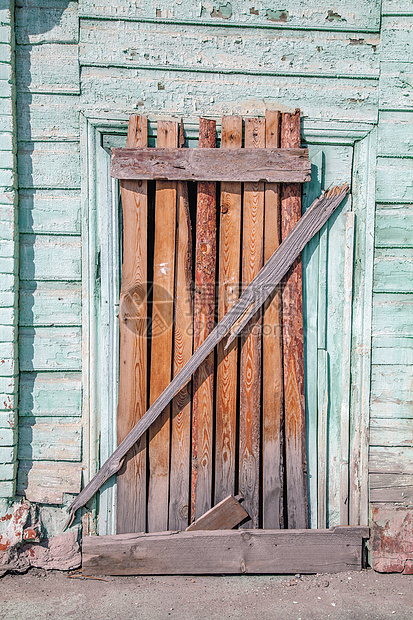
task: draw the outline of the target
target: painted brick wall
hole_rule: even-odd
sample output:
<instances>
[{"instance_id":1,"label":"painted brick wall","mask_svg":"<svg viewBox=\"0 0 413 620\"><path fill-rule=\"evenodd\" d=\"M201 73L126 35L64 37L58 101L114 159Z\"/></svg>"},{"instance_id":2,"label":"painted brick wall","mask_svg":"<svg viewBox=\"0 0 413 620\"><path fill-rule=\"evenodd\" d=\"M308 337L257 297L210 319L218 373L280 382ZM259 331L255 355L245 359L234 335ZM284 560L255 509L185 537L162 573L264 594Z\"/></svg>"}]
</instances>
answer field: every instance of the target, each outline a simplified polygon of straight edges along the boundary
<instances>
[{"instance_id":1,"label":"painted brick wall","mask_svg":"<svg viewBox=\"0 0 413 620\"><path fill-rule=\"evenodd\" d=\"M413 302L413 50L413 8L411 2L384 0L382 10L380 85L377 170L376 175L376 220L373 303L372 341L373 345L371 396L370 443L370 505L373 530L372 556L373 566L380 571L412 571L408 566L412 554L411 541L413 537ZM392 548L387 544L388 538L393 538Z\"/></svg>"},{"instance_id":2,"label":"painted brick wall","mask_svg":"<svg viewBox=\"0 0 413 620\"><path fill-rule=\"evenodd\" d=\"M81 482L82 438L81 417L81 244L80 231L79 78L78 51L79 26L77 2L66 0L23 0L15 10L18 161L19 172L20 290L19 342L20 346L20 383L18 457L19 462L17 490L32 501L60 505L64 501L63 493L78 493Z\"/></svg>"},{"instance_id":3,"label":"painted brick wall","mask_svg":"<svg viewBox=\"0 0 413 620\"><path fill-rule=\"evenodd\" d=\"M16 162L15 117L14 48L14 1L0 0L0 219L1 223L0 230L0 498L13 496L15 491L15 478L17 462L17 399L18 383L17 338L18 267L19 247L17 220L17 208L18 204Z\"/></svg>"}]
</instances>

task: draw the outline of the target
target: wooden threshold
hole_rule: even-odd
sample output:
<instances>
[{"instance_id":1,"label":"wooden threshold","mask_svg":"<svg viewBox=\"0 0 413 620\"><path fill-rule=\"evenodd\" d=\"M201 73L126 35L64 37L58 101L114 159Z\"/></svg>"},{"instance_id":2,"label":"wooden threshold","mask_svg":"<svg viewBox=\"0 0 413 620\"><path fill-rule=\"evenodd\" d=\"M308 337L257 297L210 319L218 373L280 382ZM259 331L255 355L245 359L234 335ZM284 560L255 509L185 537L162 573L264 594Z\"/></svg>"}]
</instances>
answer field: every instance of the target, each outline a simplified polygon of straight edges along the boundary
<instances>
[{"instance_id":1,"label":"wooden threshold","mask_svg":"<svg viewBox=\"0 0 413 620\"><path fill-rule=\"evenodd\" d=\"M85 575L125 575L232 574L295 574L334 573L362 568L363 539L369 538L369 528L360 526L342 526L321 530L235 530L162 532L154 534L137 533L108 536L92 536L83 538L82 568Z\"/></svg>"},{"instance_id":2,"label":"wooden threshold","mask_svg":"<svg viewBox=\"0 0 413 620\"><path fill-rule=\"evenodd\" d=\"M263 181L270 182L301 183L310 181L311 173L311 164L308 159L308 150L297 148L292 149L236 148L232 149L200 148L183 149L177 148L113 148L111 174L114 178L125 179L204 181L232 181L255 182Z\"/></svg>"}]
</instances>

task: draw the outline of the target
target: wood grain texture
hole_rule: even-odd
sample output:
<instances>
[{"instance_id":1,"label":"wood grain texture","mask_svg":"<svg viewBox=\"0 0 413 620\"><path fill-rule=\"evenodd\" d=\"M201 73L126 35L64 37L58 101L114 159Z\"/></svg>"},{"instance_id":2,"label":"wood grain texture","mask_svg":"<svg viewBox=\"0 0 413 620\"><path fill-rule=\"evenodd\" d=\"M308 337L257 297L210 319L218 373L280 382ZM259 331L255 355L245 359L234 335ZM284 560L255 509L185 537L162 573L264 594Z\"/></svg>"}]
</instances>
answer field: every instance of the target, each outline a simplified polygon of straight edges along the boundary
<instances>
[{"instance_id":1,"label":"wood grain texture","mask_svg":"<svg viewBox=\"0 0 413 620\"><path fill-rule=\"evenodd\" d=\"M120 333L119 395L117 415L117 440L119 445L146 411L147 403L147 237L148 206L147 201L147 181L122 181L120 185L123 214L123 254L121 288L119 310ZM116 530L118 534L146 531L146 435L135 444L126 457L123 465L117 476L117 495ZM141 148L147 145L147 117L131 116L129 120L127 143L130 147Z\"/></svg>"},{"instance_id":2,"label":"wood grain texture","mask_svg":"<svg viewBox=\"0 0 413 620\"><path fill-rule=\"evenodd\" d=\"M282 300L280 287L278 287L264 304L263 317L262 357L262 466L263 502L262 507L263 529L276 529L283 526L283 437L282 433L283 419L283 377L282 344ZM264 264L270 258L281 242L281 185L266 183L265 188L264 258ZM279 112L266 111L266 148L280 147L280 126L281 116Z\"/></svg>"},{"instance_id":3,"label":"wood grain texture","mask_svg":"<svg viewBox=\"0 0 413 620\"><path fill-rule=\"evenodd\" d=\"M217 221L216 204L216 183L201 180L197 187L196 244L195 267L194 330L194 350L197 350L214 328L215 318L216 239L216 225ZM199 517L211 508L212 496L213 442L213 401L214 379L214 354L212 351L194 374L193 383L192 452L191 507L191 521ZM199 148L213 148L216 144L216 121L201 118L199 122Z\"/></svg>"},{"instance_id":4,"label":"wood grain texture","mask_svg":"<svg viewBox=\"0 0 413 620\"><path fill-rule=\"evenodd\" d=\"M133 149L112 149L112 158L111 175L116 178L123 179L146 179L159 180L164 179L194 181L242 181L256 182L260 181L275 182L307 182L310 178L311 167L308 158L308 150L300 149L288 151L277 149L262 150L256 151L251 147L220 150L208 147L201 149L147 149L137 151Z\"/></svg>"},{"instance_id":5,"label":"wood grain texture","mask_svg":"<svg viewBox=\"0 0 413 620\"><path fill-rule=\"evenodd\" d=\"M248 514L239 502L231 495L222 500L203 515L186 528L186 531L213 530L227 530L235 528L242 521L248 517Z\"/></svg>"},{"instance_id":6,"label":"wood grain texture","mask_svg":"<svg viewBox=\"0 0 413 620\"><path fill-rule=\"evenodd\" d=\"M238 362L238 343L234 342L229 351L224 351L224 342L218 344L217 361L216 418L215 481L215 503L225 499L228 494L235 492L237 422ZM241 183L221 182L221 191L218 291L218 320L222 319L233 304L237 301L239 296L241 237ZM222 118L221 133L221 148L236 148L242 146L242 116L226 116Z\"/></svg>"},{"instance_id":7,"label":"wood grain texture","mask_svg":"<svg viewBox=\"0 0 413 620\"><path fill-rule=\"evenodd\" d=\"M173 357L173 310L175 255L176 205L177 197L177 189L176 182L158 181L156 185L155 212L155 229L153 279L153 296L151 346L150 402L152 405L171 381ZM170 433L170 405L168 404L161 415L149 430L149 478L148 519L147 528L150 532L168 530ZM178 126L176 122L168 121L159 121L157 125L158 134L157 139L158 147L175 148L178 142Z\"/></svg>"},{"instance_id":8,"label":"wood grain texture","mask_svg":"<svg viewBox=\"0 0 413 620\"><path fill-rule=\"evenodd\" d=\"M360 570L362 566L362 540L369 537L369 528L351 527L337 527L330 530L252 530L196 532L164 532L151 535L135 534L112 536L88 536L83 538L82 565L84 573L89 575L106 574L116 575L185 574L249 574L272 573L279 574L339 572L349 570Z\"/></svg>"},{"instance_id":9,"label":"wood grain texture","mask_svg":"<svg viewBox=\"0 0 413 620\"><path fill-rule=\"evenodd\" d=\"M261 405L261 335L262 321L258 315L245 329L241 336L240 391L239 483L239 489L244 498L244 506L252 519L243 525L244 528L259 528L260 445ZM263 261L264 197L264 183L244 183L242 262L242 284L244 288L252 281L262 267ZM265 148L265 119L253 118L245 120L245 148Z\"/></svg>"},{"instance_id":10,"label":"wood grain texture","mask_svg":"<svg viewBox=\"0 0 413 620\"><path fill-rule=\"evenodd\" d=\"M306 244L321 228L349 192L346 184L341 188L333 188L315 200L274 254L242 294L239 299L202 343L182 369L172 380L121 444L112 454L68 508L70 514L69 521L71 523L77 510L84 506L87 502L106 481L120 469L125 454L155 422L172 399L187 382L224 336L228 334L235 324L242 327L244 318L248 322L265 301L287 272Z\"/></svg>"},{"instance_id":11,"label":"wood grain texture","mask_svg":"<svg viewBox=\"0 0 413 620\"><path fill-rule=\"evenodd\" d=\"M305 425L304 374L302 288L302 273L301 260L297 259L284 280L283 291L283 336L285 425L287 498L288 528L307 528L307 491ZM301 187L297 184L282 185L281 201L282 237L284 240L301 216ZM283 113L281 124L281 148L300 147L300 111L296 110L294 114Z\"/></svg>"},{"instance_id":12,"label":"wood grain texture","mask_svg":"<svg viewBox=\"0 0 413 620\"><path fill-rule=\"evenodd\" d=\"M193 311L192 288L192 237L187 182L177 182L177 225L175 276L175 307L174 330L174 356L173 371L174 377L191 358L193 347ZM169 528L181 530L187 528L189 517L191 432L191 407L192 385L189 381L172 401L170 479ZM181 129L183 134L183 127L181 123Z\"/></svg>"}]
</instances>

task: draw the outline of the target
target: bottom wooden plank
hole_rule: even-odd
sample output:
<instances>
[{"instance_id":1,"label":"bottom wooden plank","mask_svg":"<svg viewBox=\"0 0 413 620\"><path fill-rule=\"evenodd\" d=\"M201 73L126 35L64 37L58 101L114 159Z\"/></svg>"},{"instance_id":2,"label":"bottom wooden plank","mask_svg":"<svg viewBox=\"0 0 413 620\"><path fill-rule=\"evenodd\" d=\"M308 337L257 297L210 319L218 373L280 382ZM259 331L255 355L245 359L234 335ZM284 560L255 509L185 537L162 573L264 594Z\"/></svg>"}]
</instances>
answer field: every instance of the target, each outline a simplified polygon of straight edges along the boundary
<instances>
[{"instance_id":1,"label":"bottom wooden plank","mask_svg":"<svg viewBox=\"0 0 413 620\"><path fill-rule=\"evenodd\" d=\"M369 536L369 528L345 526L322 530L231 530L180 532L164 532L153 534L131 534L84 537L83 542L82 566L85 575L105 574L110 575L203 574L255 574L330 573L362 569L362 541Z\"/></svg>"}]
</instances>

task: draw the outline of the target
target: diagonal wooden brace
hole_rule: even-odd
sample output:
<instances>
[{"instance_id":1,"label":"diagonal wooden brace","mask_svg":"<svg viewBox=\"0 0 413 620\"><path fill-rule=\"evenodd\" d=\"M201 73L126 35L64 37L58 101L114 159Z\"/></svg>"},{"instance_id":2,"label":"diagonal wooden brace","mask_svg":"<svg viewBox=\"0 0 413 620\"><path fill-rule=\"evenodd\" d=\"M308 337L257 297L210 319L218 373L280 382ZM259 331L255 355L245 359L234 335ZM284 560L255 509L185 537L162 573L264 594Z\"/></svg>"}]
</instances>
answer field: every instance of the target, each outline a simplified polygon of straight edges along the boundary
<instances>
[{"instance_id":1,"label":"diagonal wooden brace","mask_svg":"<svg viewBox=\"0 0 413 620\"><path fill-rule=\"evenodd\" d=\"M71 524L77 510L85 505L108 479L118 472L127 453L159 416L175 395L180 391L203 361L223 338L230 332L230 342L238 334L273 291L306 245L321 228L347 195L349 188L345 183L342 187L334 187L315 200L293 229L242 294L239 299L218 324L193 355L99 470L68 508L69 516L67 525Z\"/></svg>"}]
</instances>

